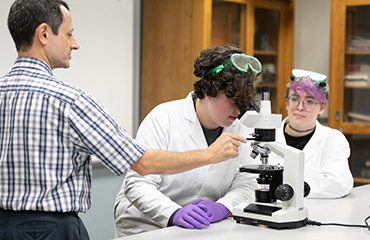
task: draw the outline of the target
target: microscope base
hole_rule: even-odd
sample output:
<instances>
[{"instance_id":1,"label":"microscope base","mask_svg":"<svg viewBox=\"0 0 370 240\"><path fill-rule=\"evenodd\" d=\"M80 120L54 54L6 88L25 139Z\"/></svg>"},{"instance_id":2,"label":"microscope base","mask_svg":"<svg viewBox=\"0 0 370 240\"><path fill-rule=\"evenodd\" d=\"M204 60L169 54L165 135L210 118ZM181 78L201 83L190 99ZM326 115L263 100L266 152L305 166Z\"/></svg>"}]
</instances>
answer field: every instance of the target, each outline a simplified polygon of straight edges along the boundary
<instances>
[{"instance_id":1,"label":"microscope base","mask_svg":"<svg viewBox=\"0 0 370 240\"><path fill-rule=\"evenodd\" d=\"M234 220L238 223L244 223L252 225L263 225L271 228L280 229L290 229L299 228L305 226L307 221L308 215L308 211L304 206L298 207L290 207L282 206L282 204L272 203L271 204L267 203L244 202L234 207L233 212L233 216Z\"/></svg>"},{"instance_id":2,"label":"microscope base","mask_svg":"<svg viewBox=\"0 0 370 240\"><path fill-rule=\"evenodd\" d=\"M273 222L249 218L234 216L233 215L234 221L235 219L237 223L242 223L252 225L261 225L280 230L281 229L293 229L302 227L307 225L306 224L307 218L303 220L294 222L281 222L283 223Z\"/></svg>"}]
</instances>

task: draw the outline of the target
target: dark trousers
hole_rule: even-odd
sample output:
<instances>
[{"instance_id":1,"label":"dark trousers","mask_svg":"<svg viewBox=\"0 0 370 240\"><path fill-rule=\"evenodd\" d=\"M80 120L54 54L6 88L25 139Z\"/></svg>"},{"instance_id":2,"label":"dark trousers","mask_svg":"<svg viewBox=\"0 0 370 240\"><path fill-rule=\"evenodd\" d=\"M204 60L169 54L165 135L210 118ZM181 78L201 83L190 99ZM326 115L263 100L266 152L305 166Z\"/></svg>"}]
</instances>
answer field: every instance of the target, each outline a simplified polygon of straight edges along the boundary
<instances>
[{"instance_id":1,"label":"dark trousers","mask_svg":"<svg viewBox=\"0 0 370 240\"><path fill-rule=\"evenodd\" d=\"M26 211L11 211L0 209L0 240L90 240L86 229L82 221L76 213L62 213L48 212Z\"/></svg>"}]
</instances>

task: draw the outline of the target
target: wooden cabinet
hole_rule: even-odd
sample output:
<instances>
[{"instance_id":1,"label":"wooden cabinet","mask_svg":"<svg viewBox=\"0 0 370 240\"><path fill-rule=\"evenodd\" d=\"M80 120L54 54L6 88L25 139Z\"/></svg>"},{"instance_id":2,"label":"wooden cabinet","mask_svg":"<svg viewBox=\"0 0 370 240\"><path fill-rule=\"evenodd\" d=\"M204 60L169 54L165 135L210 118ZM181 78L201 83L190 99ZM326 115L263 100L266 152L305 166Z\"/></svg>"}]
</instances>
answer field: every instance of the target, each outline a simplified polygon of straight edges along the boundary
<instances>
[{"instance_id":1,"label":"wooden cabinet","mask_svg":"<svg viewBox=\"0 0 370 240\"><path fill-rule=\"evenodd\" d=\"M200 54L201 50L216 45L220 46L231 43L237 44L247 54L256 56L263 65L263 72L259 77L261 83L257 86L260 92L262 84L270 87L271 91L272 112L286 115L284 93L292 70L293 44L294 1L266 0L143 0L142 23L142 47L140 115L141 121L153 107L160 103L185 97L193 88L193 83L198 80L193 74L193 61Z\"/></svg>"},{"instance_id":2,"label":"wooden cabinet","mask_svg":"<svg viewBox=\"0 0 370 240\"><path fill-rule=\"evenodd\" d=\"M343 131L350 143L351 149L350 166L356 183L370 183L370 0L331 0L331 30L330 69L329 82L331 95L329 102L329 115L328 122L329 126Z\"/></svg>"}]
</instances>

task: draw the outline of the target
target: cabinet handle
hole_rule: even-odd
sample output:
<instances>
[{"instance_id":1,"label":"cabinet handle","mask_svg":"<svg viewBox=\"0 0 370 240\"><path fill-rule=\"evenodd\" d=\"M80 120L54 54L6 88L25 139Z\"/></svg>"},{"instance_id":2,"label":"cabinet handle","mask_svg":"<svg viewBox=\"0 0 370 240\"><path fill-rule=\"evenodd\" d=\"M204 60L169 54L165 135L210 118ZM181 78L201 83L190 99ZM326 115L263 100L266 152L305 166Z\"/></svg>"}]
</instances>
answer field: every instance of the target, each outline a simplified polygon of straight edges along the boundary
<instances>
[{"instance_id":1,"label":"cabinet handle","mask_svg":"<svg viewBox=\"0 0 370 240\"><path fill-rule=\"evenodd\" d=\"M341 117L340 110L336 110L335 115L335 119L336 121L340 121L340 115Z\"/></svg>"}]
</instances>

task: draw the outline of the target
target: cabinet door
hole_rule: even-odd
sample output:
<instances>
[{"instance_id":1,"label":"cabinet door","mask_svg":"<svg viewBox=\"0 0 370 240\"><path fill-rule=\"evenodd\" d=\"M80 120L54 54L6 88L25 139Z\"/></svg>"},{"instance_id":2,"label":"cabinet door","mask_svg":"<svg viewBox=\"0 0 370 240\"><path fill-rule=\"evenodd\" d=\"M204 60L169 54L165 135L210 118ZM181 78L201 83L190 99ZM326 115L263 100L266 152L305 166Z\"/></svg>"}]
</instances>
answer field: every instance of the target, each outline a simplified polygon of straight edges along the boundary
<instances>
[{"instance_id":1,"label":"cabinet door","mask_svg":"<svg viewBox=\"0 0 370 240\"><path fill-rule=\"evenodd\" d=\"M292 65L293 33L292 29L293 15L293 3L288 1L264 0L255 1L249 0L242 1L240 0L215 0L212 4L212 25L211 46L220 46L231 43L239 45L245 53L257 57L261 62L263 66L262 72L258 78L258 83L256 101L258 104L261 99L261 92L262 86L269 86L271 94L271 98L272 112L286 114L285 109L285 102L283 97L286 85L288 82Z\"/></svg>"},{"instance_id":2,"label":"cabinet door","mask_svg":"<svg viewBox=\"0 0 370 240\"><path fill-rule=\"evenodd\" d=\"M329 126L343 131L349 141L351 149L350 166L356 183L370 183L370 150L369 146L370 140L370 0L343 0L341 1L332 1L331 31L331 53L329 82L331 94L329 102Z\"/></svg>"},{"instance_id":3,"label":"cabinet door","mask_svg":"<svg viewBox=\"0 0 370 240\"><path fill-rule=\"evenodd\" d=\"M192 63L194 58L192 54L193 50L192 38L193 32L193 18L198 17L193 15L193 0L143 0L142 13L142 36L141 49L142 53L141 60L141 81L140 104L140 115L141 120L158 104L168 101L183 98L193 89L194 76ZM204 30L199 26L200 31ZM203 46L197 47L201 49ZM199 54L200 50L196 52Z\"/></svg>"},{"instance_id":4,"label":"cabinet door","mask_svg":"<svg viewBox=\"0 0 370 240\"><path fill-rule=\"evenodd\" d=\"M211 46L223 46L231 43L236 45L245 51L245 36L246 20L245 18L246 4L244 4L233 2L217 1L213 1L212 5L211 42Z\"/></svg>"},{"instance_id":5,"label":"cabinet door","mask_svg":"<svg viewBox=\"0 0 370 240\"><path fill-rule=\"evenodd\" d=\"M331 46L330 71L329 82L331 94L329 104L329 125L335 128L342 129L344 133L351 134L370 134L370 36L370 1L365 5L355 5L357 1L332 1L332 23ZM363 3L366 1L359 1Z\"/></svg>"},{"instance_id":6,"label":"cabinet door","mask_svg":"<svg viewBox=\"0 0 370 240\"><path fill-rule=\"evenodd\" d=\"M362 6L348 6L346 9L345 51L344 72L343 118L343 122L350 123L361 123L361 122L370 124L370 44L370 5L364 5Z\"/></svg>"},{"instance_id":7,"label":"cabinet door","mask_svg":"<svg viewBox=\"0 0 370 240\"><path fill-rule=\"evenodd\" d=\"M255 17L254 28L254 55L261 61L263 70L258 79L258 93L262 91L262 86L267 86L270 88L271 102L273 112L278 113L282 113L281 106L278 106L281 98L283 98L283 95L279 96L278 88L279 88L278 81L279 83L278 74L279 70L278 68L279 62L278 55L279 57L280 27L281 11L278 9L269 9L260 7L256 7L254 13ZM258 100L261 100L261 94L257 95Z\"/></svg>"},{"instance_id":8,"label":"cabinet door","mask_svg":"<svg viewBox=\"0 0 370 240\"><path fill-rule=\"evenodd\" d=\"M370 183L370 150L369 146L370 140L370 135L349 134L345 134L350 144L351 150L351 155L349 160L350 168L356 184Z\"/></svg>"}]
</instances>

